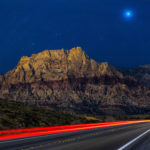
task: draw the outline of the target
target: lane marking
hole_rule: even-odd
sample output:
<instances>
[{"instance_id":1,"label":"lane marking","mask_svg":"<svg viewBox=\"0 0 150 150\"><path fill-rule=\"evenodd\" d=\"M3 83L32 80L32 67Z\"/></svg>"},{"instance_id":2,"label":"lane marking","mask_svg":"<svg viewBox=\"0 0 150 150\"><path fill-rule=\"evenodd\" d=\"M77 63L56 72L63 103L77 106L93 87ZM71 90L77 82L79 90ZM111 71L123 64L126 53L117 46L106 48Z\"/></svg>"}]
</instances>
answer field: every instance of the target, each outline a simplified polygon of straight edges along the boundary
<instances>
[{"instance_id":1,"label":"lane marking","mask_svg":"<svg viewBox=\"0 0 150 150\"><path fill-rule=\"evenodd\" d=\"M36 136L23 138L15 139L3 141L0 141L0 144L3 143L1 144L10 143L22 141L34 139L36 140L37 138L48 137L58 134L62 134L60 133L55 133L57 134L52 134L44 135ZM141 125L145 124L147 122L142 122L144 123L137 123L133 124L135 123L131 124L119 125L117 128L117 126L112 126L112 128L114 127L114 130L116 128L117 129L128 128L129 127ZM102 127L105 128L107 128L107 129L108 131L111 130L111 128L110 130L108 126L108 129L107 127ZM123 126L128 126L126 127L121 127Z\"/></svg>"},{"instance_id":2,"label":"lane marking","mask_svg":"<svg viewBox=\"0 0 150 150\"><path fill-rule=\"evenodd\" d=\"M70 142L73 142L81 138L85 138L90 136L94 136L98 134L101 134L101 132L96 132L96 133L90 133L86 135L84 135L80 137L80 136L75 138L70 138L69 139L67 138L68 139L60 140L60 141L56 141L52 143L51 142L47 144L48 146L49 144L57 144L58 143L59 144L63 143L64 144L64 143L70 143ZM121 130L126 128L132 127L132 126L127 126L127 127L120 127L119 130ZM41 145L38 146L36 146L36 148L40 148L41 147ZM24 150L30 150L30 148L28 148ZM111 131L111 129L106 131ZM138 125L134 125L134 126L138 126ZM114 129L114 131L118 129ZM42 147L45 145L42 145ZM46 144L45 144L46 145Z\"/></svg>"},{"instance_id":3,"label":"lane marking","mask_svg":"<svg viewBox=\"0 0 150 150\"><path fill-rule=\"evenodd\" d=\"M149 131L150 133L150 129L146 131L137 137L130 141L121 147L117 149L119 150L123 150L133 143L139 139L143 136L147 134Z\"/></svg>"},{"instance_id":4,"label":"lane marking","mask_svg":"<svg viewBox=\"0 0 150 150\"><path fill-rule=\"evenodd\" d=\"M62 143L65 144L63 143L73 142L79 139L80 137L78 137L74 138L66 139L62 141L58 141L54 144L58 143ZM94 136L96 134L93 133L89 133L91 134L83 135L81 138L84 138L90 136ZM118 128L121 130L127 128L129 128L129 126L127 127ZM137 126L137 125L136 124L136 126ZM116 130L117 130L117 129L116 128ZM115 130L114 129L114 131L115 131ZM98 132L97 131L97 133L98 133ZM100 132L99 133L100 135ZM44 145L43 144L43 146L44 146ZM28 150L28 149L27 148L27 150Z\"/></svg>"},{"instance_id":5,"label":"lane marking","mask_svg":"<svg viewBox=\"0 0 150 150\"><path fill-rule=\"evenodd\" d=\"M140 123L142 124L137 123L139 124L131 124L130 126L130 124L126 126L125 124L125 126L123 125L117 127L115 126L114 130L113 128L114 132L116 130L121 130L127 128L133 127L145 124L146 123ZM83 138L90 136L91 136L95 135L94 133L91 133L84 135L78 138L78 137L74 139L75 138L68 139L70 140L66 139L64 140L68 140L68 142L72 142L78 139ZM19 139L8 141L4 141L0 142L1 143L8 143L6 142L10 143L8 142L20 141L28 139L39 138L37 137L42 137L44 136L40 136L36 137L31 137L23 139ZM96 136L97 135L101 134L103 132L101 131L97 132L96 132ZM40 146L34 146L39 148L45 146L43 145L38 145ZM57 141L53 143L56 144L58 142L58 143L62 143L62 141ZM109 132L113 129L107 129L106 132ZM30 147L26 149L22 149L24 150L28 150L32 148ZM46 135L43 137L48 136L52 136L50 135ZM52 144L51 142L50 144ZM66 141L65 142L66 144Z\"/></svg>"}]
</instances>

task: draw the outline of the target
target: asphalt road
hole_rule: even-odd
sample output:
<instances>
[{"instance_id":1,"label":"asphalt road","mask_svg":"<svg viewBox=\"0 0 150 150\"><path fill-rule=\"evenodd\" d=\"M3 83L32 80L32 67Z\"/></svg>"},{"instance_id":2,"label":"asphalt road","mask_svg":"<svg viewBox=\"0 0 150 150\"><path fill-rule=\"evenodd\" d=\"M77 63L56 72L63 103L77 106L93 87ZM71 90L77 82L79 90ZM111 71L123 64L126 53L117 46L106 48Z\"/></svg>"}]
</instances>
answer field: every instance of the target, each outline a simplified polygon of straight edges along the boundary
<instances>
[{"instance_id":1,"label":"asphalt road","mask_svg":"<svg viewBox=\"0 0 150 150\"><path fill-rule=\"evenodd\" d=\"M150 150L150 123L138 123L136 124L124 125L112 127L107 127L103 128L72 132L66 133L62 133L51 135L47 135L43 136L33 137L22 139L13 140L0 142L0 150L118 150L116 149L123 150Z\"/></svg>"}]
</instances>

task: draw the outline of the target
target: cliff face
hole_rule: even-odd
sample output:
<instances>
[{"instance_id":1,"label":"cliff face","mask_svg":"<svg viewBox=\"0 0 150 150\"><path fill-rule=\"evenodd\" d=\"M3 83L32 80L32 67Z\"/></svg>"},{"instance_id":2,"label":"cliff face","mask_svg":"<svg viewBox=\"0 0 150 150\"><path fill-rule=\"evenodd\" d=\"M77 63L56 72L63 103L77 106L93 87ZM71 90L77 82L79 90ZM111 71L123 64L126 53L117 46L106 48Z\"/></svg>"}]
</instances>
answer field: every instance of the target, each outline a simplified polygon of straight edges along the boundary
<instances>
[{"instance_id":1,"label":"cliff face","mask_svg":"<svg viewBox=\"0 0 150 150\"><path fill-rule=\"evenodd\" d=\"M134 76L141 84L149 88L150 88L150 65L142 65L144 66L135 67L137 68L127 69L122 69L123 74L126 75Z\"/></svg>"},{"instance_id":2,"label":"cliff face","mask_svg":"<svg viewBox=\"0 0 150 150\"><path fill-rule=\"evenodd\" d=\"M115 68L109 66L108 63L103 63L99 64L94 61L94 60L90 59L80 47L78 47L72 49L68 51L63 49L61 50L46 50L42 52L35 55L35 54L30 57L22 57L16 68L4 75L4 78L8 80L5 81L12 84L25 83L30 83L40 81L52 81L57 80L68 79L69 76L75 76L76 78L85 77L92 77L97 76L97 77L105 74L110 75L116 74L118 77L122 77L122 74L118 72Z\"/></svg>"},{"instance_id":3,"label":"cliff face","mask_svg":"<svg viewBox=\"0 0 150 150\"><path fill-rule=\"evenodd\" d=\"M26 103L35 104L48 107L52 107L56 109L74 112L79 113L94 113L98 114L107 113L134 113L147 112L149 108L150 100L150 92L147 88L143 87L132 77L124 77L122 73L117 70L116 68L111 66L107 63L98 63L88 57L83 50L79 47L68 50L46 50L40 53L32 55L31 57L22 57L17 66L17 67L0 77L0 98L9 98L26 102Z\"/></svg>"}]
</instances>

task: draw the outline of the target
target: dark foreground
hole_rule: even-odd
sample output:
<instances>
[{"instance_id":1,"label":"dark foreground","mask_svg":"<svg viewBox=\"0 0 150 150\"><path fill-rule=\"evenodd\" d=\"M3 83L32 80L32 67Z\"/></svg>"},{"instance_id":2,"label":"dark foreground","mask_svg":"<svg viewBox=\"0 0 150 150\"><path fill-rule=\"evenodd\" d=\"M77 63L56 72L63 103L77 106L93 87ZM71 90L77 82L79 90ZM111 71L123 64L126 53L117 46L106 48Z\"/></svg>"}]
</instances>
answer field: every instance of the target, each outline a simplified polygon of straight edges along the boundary
<instances>
[{"instance_id":1,"label":"dark foreground","mask_svg":"<svg viewBox=\"0 0 150 150\"><path fill-rule=\"evenodd\" d=\"M0 142L0 149L5 150L58 150L115 150L120 148L120 150L128 149L135 150L149 150L150 148L150 132L137 139L137 140L130 144L125 148L122 148L125 144L131 141L150 129L150 123L139 123L137 124L123 125L119 126L102 128L98 129L86 130L82 131L78 131L67 133L62 133L58 134L35 137L33 137L24 139L20 139L9 141Z\"/></svg>"}]
</instances>

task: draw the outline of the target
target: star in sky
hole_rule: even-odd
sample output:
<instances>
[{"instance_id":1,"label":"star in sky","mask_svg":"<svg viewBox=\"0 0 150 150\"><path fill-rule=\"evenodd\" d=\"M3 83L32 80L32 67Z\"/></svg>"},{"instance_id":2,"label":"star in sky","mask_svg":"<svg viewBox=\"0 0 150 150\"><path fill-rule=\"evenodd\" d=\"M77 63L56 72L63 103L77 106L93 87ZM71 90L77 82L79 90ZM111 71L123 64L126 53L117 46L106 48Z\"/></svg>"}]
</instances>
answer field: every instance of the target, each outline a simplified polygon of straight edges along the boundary
<instances>
[{"instance_id":1,"label":"star in sky","mask_svg":"<svg viewBox=\"0 0 150 150\"><path fill-rule=\"evenodd\" d=\"M124 16L127 18L132 18L133 16L133 12L131 10L127 10L124 12Z\"/></svg>"}]
</instances>

